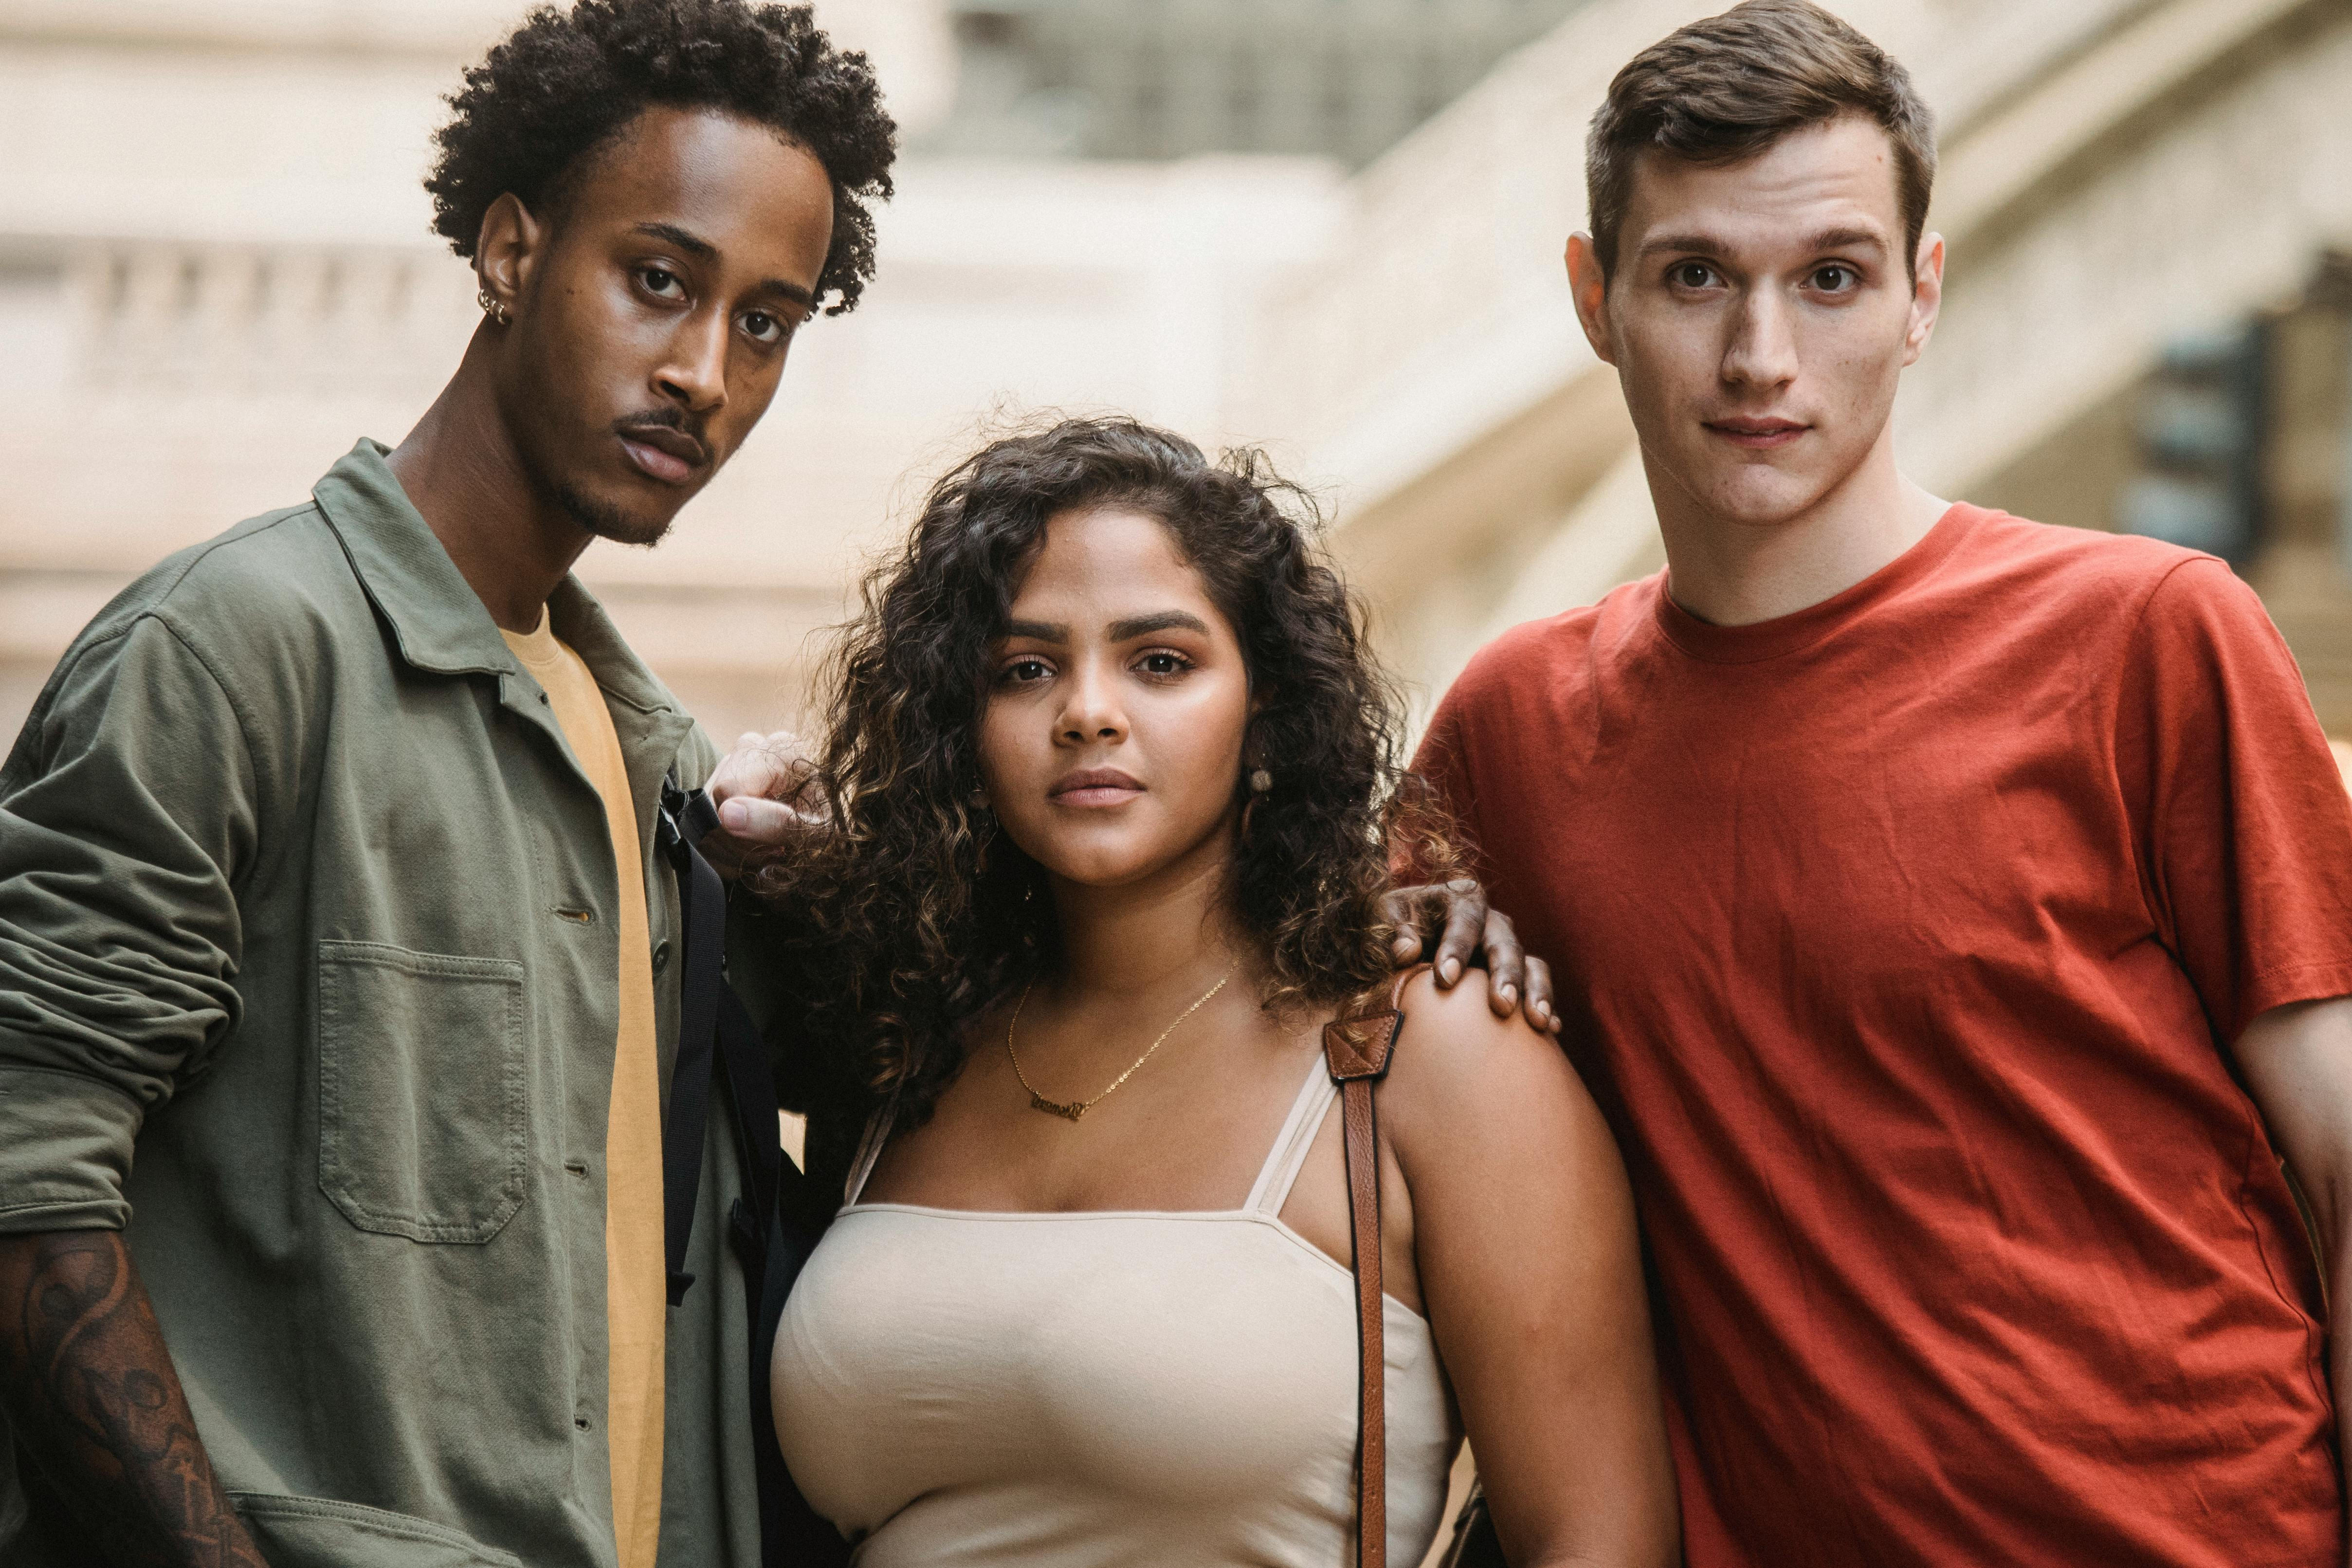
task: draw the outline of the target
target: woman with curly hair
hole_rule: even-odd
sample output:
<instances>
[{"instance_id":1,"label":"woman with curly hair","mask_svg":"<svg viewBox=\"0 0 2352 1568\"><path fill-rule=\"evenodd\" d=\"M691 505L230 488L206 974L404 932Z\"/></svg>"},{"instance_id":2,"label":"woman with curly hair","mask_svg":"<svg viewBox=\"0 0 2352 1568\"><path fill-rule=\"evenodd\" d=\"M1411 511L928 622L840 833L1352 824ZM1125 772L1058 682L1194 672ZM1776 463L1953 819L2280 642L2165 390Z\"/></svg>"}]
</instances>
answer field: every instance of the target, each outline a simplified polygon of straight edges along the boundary
<instances>
[{"instance_id":1,"label":"woman with curly hair","mask_svg":"<svg viewBox=\"0 0 2352 1568\"><path fill-rule=\"evenodd\" d=\"M902 554L878 570L834 669L834 719L817 776L841 831L765 874L820 1043L856 1069L877 1106L841 1211L788 1302L772 1370L780 1442L803 1494L858 1547L861 1564L1339 1563L1356 1532L1358 1345L1349 1200L1322 1026L1387 995L1393 931L1380 917L1392 852L1443 868L1444 836L1399 771L1397 700L1364 647L1356 605L1311 541L1307 498L1245 457L1213 465L1183 439L1124 420L1089 420L993 442L935 487ZM1467 1429L1502 1542L1514 1563L1669 1563L1677 1550L1674 1498L1626 1181L1601 1116L1549 1037L1422 974L1402 988L1403 1025L1380 1098L1388 1562L1418 1563L1438 1529L1453 1455Z\"/></svg>"}]
</instances>

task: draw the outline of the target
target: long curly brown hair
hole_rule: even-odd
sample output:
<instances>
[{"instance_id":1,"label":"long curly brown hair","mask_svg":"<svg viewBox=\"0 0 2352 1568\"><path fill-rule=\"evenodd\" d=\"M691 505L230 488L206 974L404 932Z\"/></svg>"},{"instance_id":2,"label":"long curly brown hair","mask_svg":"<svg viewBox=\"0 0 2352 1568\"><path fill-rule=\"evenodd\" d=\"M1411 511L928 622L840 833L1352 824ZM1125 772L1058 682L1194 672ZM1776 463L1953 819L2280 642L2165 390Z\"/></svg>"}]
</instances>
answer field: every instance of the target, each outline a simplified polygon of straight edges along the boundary
<instances>
[{"instance_id":1,"label":"long curly brown hair","mask_svg":"<svg viewBox=\"0 0 2352 1568\"><path fill-rule=\"evenodd\" d=\"M1379 913L1394 847L1442 875L1455 859L1434 806L1401 768L1401 700L1366 645L1360 605L1320 550L1315 501L1250 452L1213 462L1185 438L1124 418L1073 419L992 442L935 484L904 547L865 579L862 608L827 665L824 685L831 724L814 773L837 830L754 871L751 885L769 900L781 980L804 1010L799 1022L837 1092L868 1100L896 1092L901 1125L919 1124L961 1068L970 1024L1050 961L1056 941L1042 870L972 798L980 780L977 740L991 654L1050 519L1071 510L1118 505L1165 524L1238 637L1257 706L1244 750L1274 781L1252 806L1230 873L1231 910L1261 957L1268 1007L1340 1005L1386 979L1393 932Z\"/></svg>"}]
</instances>

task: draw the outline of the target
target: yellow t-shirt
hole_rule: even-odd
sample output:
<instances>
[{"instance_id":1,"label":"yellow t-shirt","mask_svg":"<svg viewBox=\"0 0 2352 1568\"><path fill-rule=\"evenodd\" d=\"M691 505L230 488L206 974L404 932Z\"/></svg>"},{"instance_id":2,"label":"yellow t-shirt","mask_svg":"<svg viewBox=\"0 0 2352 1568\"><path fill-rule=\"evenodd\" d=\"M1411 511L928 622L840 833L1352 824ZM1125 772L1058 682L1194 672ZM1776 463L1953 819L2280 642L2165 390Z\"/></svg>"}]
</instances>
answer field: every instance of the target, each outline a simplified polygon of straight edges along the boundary
<instances>
[{"instance_id":1,"label":"yellow t-shirt","mask_svg":"<svg viewBox=\"0 0 2352 1568\"><path fill-rule=\"evenodd\" d=\"M657 1551L662 1486L667 1281L658 1055L642 850L623 754L601 690L578 654L554 637L545 614L532 634L502 633L516 656L540 682L572 751L603 800L616 866L618 886L619 1024L609 1110L605 1165L609 1362L608 1440L614 1521L620 1568L653 1568Z\"/></svg>"}]
</instances>

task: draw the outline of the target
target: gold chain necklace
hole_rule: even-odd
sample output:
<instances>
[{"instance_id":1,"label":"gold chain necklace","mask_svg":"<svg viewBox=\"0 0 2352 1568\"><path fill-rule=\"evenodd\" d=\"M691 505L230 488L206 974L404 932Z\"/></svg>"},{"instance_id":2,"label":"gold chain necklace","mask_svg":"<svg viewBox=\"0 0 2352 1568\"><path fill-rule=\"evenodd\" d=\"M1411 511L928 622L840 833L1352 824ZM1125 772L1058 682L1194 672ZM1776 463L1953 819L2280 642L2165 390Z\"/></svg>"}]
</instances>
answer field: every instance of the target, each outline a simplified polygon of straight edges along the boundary
<instances>
[{"instance_id":1,"label":"gold chain necklace","mask_svg":"<svg viewBox=\"0 0 2352 1568\"><path fill-rule=\"evenodd\" d=\"M1088 1100L1064 1103L1047 1099L1028 1082L1021 1067L1013 1042L1014 1027L1034 981L1025 984L1007 1026L1006 1048L1020 1086L1030 1094L1031 1108L1076 1123L1087 1110L1122 1086L1152 1056L1178 1027L1225 987L1233 971L1230 967L1211 988L1181 1013L1129 1068L1105 1089Z\"/></svg>"}]
</instances>

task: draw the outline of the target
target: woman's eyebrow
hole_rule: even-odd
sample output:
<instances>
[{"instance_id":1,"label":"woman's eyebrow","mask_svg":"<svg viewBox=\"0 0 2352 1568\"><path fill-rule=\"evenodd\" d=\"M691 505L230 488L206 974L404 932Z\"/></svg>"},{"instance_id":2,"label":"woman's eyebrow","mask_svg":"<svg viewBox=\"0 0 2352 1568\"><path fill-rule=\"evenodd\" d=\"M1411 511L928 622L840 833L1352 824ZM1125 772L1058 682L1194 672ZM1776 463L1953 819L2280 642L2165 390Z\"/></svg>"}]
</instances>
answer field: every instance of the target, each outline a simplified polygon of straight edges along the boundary
<instances>
[{"instance_id":1,"label":"woman's eyebrow","mask_svg":"<svg viewBox=\"0 0 2352 1568\"><path fill-rule=\"evenodd\" d=\"M1015 619L1008 622L1003 635L1007 637L1021 637L1045 642L1066 642L1070 630L1066 623L1048 623Z\"/></svg>"},{"instance_id":2,"label":"woman's eyebrow","mask_svg":"<svg viewBox=\"0 0 2352 1568\"><path fill-rule=\"evenodd\" d=\"M1145 616L1123 619L1110 623L1107 628L1107 638L1113 642L1124 641L1158 632L1181 628L1207 636L1211 628L1199 616L1181 610L1170 610Z\"/></svg>"}]
</instances>

